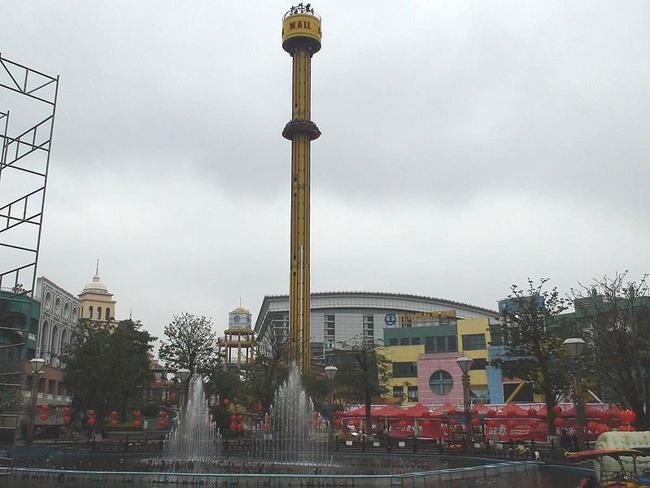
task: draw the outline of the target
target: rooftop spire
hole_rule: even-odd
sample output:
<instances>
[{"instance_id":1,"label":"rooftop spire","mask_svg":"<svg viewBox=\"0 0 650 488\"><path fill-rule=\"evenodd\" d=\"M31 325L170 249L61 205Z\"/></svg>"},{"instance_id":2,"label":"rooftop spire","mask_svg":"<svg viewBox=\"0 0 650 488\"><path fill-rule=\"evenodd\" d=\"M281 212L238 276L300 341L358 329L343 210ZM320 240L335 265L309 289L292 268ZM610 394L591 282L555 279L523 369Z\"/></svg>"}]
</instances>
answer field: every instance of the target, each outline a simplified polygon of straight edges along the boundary
<instances>
[{"instance_id":1,"label":"rooftop spire","mask_svg":"<svg viewBox=\"0 0 650 488\"><path fill-rule=\"evenodd\" d=\"M96 261L96 268L95 277L99 278L99 272L98 274L99 264L99 258L97 258Z\"/></svg>"}]
</instances>

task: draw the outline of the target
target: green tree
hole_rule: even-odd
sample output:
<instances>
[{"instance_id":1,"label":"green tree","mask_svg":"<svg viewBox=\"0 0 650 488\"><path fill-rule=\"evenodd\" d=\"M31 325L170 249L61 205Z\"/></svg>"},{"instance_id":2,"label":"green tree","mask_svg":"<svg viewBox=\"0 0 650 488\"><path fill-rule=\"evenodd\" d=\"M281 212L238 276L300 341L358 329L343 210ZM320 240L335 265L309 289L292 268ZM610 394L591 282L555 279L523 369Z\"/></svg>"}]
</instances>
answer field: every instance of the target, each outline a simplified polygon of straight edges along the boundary
<instances>
[{"instance_id":1,"label":"green tree","mask_svg":"<svg viewBox=\"0 0 650 488\"><path fill-rule=\"evenodd\" d=\"M173 371L184 368L200 374L207 374L214 368L218 361L216 342L216 335L213 331L211 320L203 316L196 316L189 313L184 313L179 316L174 316L172 321L164 328L164 336L159 349L159 356L167 368Z\"/></svg>"},{"instance_id":2,"label":"green tree","mask_svg":"<svg viewBox=\"0 0 650 488\"><path fill-rule=\"evenodd\" d=\"M391 376L390 360L384 356L374 344L360 341L342 343L340 348L331 351L331 362L338 367L338 371L335 380L337 396L347 401L360 403L365 405L365 424L367 430L371 424L371 408L373 400L388 394L388 382Z\"/></svg>"},{"instance_id":3,"label":"green tree","mask_svg":"<svg viewBox=\"0 0 650 488\"><path fill-rule=\"evenodd\" d=\"M626 272L617 274L612 278L604 277L587 286L581 285L579 289L572 290L576 312L576 332L582 334L587 343L587 360L599 386L603 397L633 410L636 415L636 425L639 430L647 430L650 426L650 414L647 407L650 403L650 296L646 275L639 282L629 281Z\"/></svg>"},{"instance_id":4,"label":"green tree","mask_svg":"<svg viewBox=\"0 0 650 488\"><path fill-rule=\"evenodd\" d=\"M286 380L288 372L288 343L280 336L270 335L263 344L258 343L255 347L253 361L242 369L244 385L244 391L253 403L260 402L263 411L268 411L278 387Z\"/></svg>"},{"instance_id":5,"label":"green tree","mask_svg":"<svg viewBox=\"0 0 650 488\"><path fill-rule=\"evenodd\" d=\"M537 285L529 278L527 288L523 289L516 285L512 285L508 300L501 310L501 323L492 327L492 344L502 342L506 350L507 360L494 360L495 366L501 367L506 375L519 378L532 383L535 389L543 395L547 410L548 431L551 436L555 434L554 417L553 408L557 403L561 395L567 392L570 380L562 336L556 332L562 328L557 327L562 319L560 315L567 310L570 304L568 298L560 296L557 288L545 289L548 279L542 279Z\"/></svg>"},{"instance_id":6,"label":"green tree","mask_svg":"<svg viewBox=\"0 0 650 488\"><path fill-rule=\"evenodd\" d=\"M156 339L143 329L140 323L129 320L121 321L116 326L85 320L79 320L76 343L62 354L62 359L66 365L64 376L64 382L68 390L72 394L74 405L84 410L92 407L97 413L97 428L101 431L104 417L113 409L119 410L124 418L130 408L139 407L142 403L142 388L154 379L149 364L149 353L152 348L151 342Z\"/></svg>"}]
</instances>

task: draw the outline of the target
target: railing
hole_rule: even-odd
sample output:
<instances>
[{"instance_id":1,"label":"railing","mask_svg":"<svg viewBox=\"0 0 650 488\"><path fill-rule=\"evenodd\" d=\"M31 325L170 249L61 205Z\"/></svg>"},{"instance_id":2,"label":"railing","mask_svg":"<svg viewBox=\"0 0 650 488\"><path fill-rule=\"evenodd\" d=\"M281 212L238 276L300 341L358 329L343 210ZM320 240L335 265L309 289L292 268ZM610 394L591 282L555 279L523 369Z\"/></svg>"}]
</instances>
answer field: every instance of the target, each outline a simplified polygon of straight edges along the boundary
<instances>
[{"instance_id":1,"label":"railing","mask_svg":"<svg viewBox=\"0 0 650 488\"><path fill-rule=\"evenodd\" d=\"M268 486L406 486L420 487L431 486L431 482L477 479L497 476L502 474L538 468L539 463L527 461L501 462L492 464L459 468L442 469L433 471L398 474L365 475L345 474L314 474L240 473L236 474L218 473L179 473L128 471L102 471L64 470L37 468L0 468L0 473L12 473L14 477L28 479L55 480L59 482L69 482L89 480L108 482L114 481L127 482L134 486L149 485L153 483L214 484L229 486Z\"/></svg>"},{"instance_id":2,"label":"railing","mask_svg":"<svg viewBox=\"0 0 650 488\"><path fill-rule=\"evenodd\" d=\"M295 15L308 15L314 17L320 21L321 17L315 12L313 8L309 8L306 6L296 6L298 7L293 7L288 11L284 14L283 19L284 20L288 17ZM311 4L306 4L309 6Z\"/></svg>"}]
</instances>

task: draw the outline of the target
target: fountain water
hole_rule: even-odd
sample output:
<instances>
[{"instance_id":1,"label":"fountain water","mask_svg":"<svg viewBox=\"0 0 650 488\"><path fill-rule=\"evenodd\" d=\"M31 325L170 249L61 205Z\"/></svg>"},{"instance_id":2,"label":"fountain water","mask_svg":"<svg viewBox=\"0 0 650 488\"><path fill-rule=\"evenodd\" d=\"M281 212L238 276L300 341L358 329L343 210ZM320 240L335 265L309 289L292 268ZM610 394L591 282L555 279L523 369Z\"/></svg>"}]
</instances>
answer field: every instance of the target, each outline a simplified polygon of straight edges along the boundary
<instances>
[{"instance_id":1,"label":"fountain water","mask_svg":"<svg viewBox=\"0 0 650 488\"><path fill-rule=\"evenodd\" d=\"M263 421L255 427L252 436L251 456L260 461L272 461L277 463L298 464L314 464L321 465L328 464L327 444L328 440L328 425L314 409L313 403L304 390L297 365L293 364L290 369L287 380L276 391L270 413L266 415Z\"/></svg>"},{"instance_id":2,"label":"fountain water","mask_svg":"<svg viewBox=\"0 0 650 488\"><path fill-rule=\"evenodd\" d=\"M220 433L211 425L207 400L205 396L201 375L195 374L190 379L187 401L181 412L180 419L177 425L167 438L164 448L164 458L175 461L200 460L205 461L216 460L221 454L221 442Z\"/></svg>"}]
</instances>

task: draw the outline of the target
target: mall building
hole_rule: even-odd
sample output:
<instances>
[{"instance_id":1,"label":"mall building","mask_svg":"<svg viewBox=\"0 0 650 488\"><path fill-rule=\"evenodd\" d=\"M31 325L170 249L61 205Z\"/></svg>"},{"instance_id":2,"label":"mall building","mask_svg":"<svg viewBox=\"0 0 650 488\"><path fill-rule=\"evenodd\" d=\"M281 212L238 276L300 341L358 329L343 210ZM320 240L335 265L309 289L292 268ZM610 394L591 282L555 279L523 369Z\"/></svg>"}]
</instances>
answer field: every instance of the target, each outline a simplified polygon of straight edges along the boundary
<instances>
[{"instance_id":1,"label":"mall building","mask_svg":"<svg viewBox=\"0 0 650 488\"><path fill-rule=\"evenodd\" d=\"M390 388L393 396L406 402L420 401L430 404L457 400L460 382L455 359L464 354L476 359L471 374L474 386L473 391L477 397L488 397L486 367L490 323L496 321L499 312L481 307L449 300L408 294L368 292L325 292L311 294L311 350L313 361L322 361L327 351L351 342L364 342L383 347L386 355L394 365ZM289 299L287 295L264 297L255 325L257 342L268 349L275 343L287 341L289 334ZM438 387L436 381L445 383Z\"/></svg>"}]
</instances>

